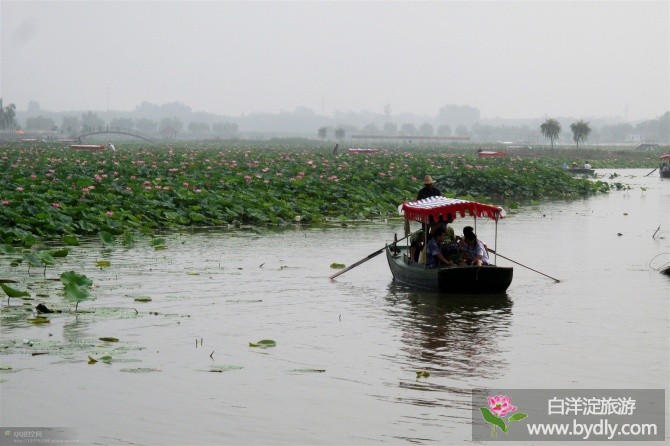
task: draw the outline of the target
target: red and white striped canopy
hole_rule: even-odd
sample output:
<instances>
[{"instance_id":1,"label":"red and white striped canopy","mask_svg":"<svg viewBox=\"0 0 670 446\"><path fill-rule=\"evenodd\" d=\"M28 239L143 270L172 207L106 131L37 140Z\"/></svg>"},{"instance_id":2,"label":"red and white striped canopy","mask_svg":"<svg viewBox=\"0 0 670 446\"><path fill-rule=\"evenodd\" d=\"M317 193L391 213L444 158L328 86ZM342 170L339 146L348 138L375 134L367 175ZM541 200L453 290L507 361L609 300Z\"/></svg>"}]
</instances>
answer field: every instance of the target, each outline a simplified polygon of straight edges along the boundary
<instances>
[{"instance_id":1,"label":"red and white striped canopy","mask_svg":"<svg viewBox=\"0 0 670 446\"><path fill-rule=\"evenodd\" d=\"M466 216L477 217L485 217L497 220L506 216L505 212L502 207L454 198L449 198L441 196L436 196L416 201L405 202L398 207L399 213L404 216L406 220L411 220L425 223L429 222L431 215L436 222L442 217L445 222L449 213L455 221L459 213L462 218Z\"/></svg>"}]
</instances>

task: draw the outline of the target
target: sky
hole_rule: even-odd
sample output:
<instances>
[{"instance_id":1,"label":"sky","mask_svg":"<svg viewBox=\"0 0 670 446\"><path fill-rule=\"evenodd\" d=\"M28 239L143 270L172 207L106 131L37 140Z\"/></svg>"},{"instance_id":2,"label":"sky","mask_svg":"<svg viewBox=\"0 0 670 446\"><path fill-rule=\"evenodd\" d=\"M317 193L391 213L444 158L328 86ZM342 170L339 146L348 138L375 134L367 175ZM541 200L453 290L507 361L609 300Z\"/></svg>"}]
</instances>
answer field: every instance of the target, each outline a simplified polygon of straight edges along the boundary
<instances>
[{"instance_id":1,"label":"sky","mask_svg":"<svg viewBox=\"0 0 670 446\"><path fill-rule=\"evenodd\" d=\"M302 1L59 1L0 0L0 98L24 111L32 99L44 110L132 110L144 100L157 105L180 101L195 110L230 116L259 112L276 113L306 107L320 114L367 111L381 113L388 104L393 115L403 112L434 116L445 103L478 107L483 118L592 117L620 117L627 120L653 119L670 110L670 1L438 1Z\"/></svg>"}]
</instances>

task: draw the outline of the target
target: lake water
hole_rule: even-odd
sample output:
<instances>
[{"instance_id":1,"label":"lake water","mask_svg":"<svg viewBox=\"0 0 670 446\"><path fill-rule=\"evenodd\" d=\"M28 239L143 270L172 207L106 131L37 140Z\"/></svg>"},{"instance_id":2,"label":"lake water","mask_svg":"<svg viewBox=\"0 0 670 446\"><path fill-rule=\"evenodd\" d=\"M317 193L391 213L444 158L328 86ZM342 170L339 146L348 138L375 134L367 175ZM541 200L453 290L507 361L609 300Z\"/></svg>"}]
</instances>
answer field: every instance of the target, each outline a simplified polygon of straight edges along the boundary
<instances>
[{"instance_id":1,"label":"lake water","mask_svg":"<svg viewBox=\"0 0 670 446\"><path fill-rule=\"evenodd\" d=\"M498 225L498 253L558 279L560 283L498 257L498 264L515 266L513 284L501 298L448 297L410 290L394 284L383 254L330 281L332 262L351 264L384 246L403 225L399 221L358 226L257 232L214 231L166 236L167 249L156 251L143 239L133 248L105 248L94 242L79 248L46 272L9 267L7 258L0 259L0 277L35 283L30 293L53 308L73 308L58 296L59 282L51 280L67 269L88 275L94 282L96 300L81 303L78 308L95 312L52 314L48 324L31 325L13 309L2 311L0 363L12 368L0 372L0 425L68 428L69 435L83 444L155 445L160 444L467 444L471 439L470 392L472 388L664 388L667 399L670 377L670 279L655 269L670 263L670 182L637 170L618 170L619 180L633 188L578 201L545 204L511 213ZM493 246L494 222L477 221L479 237ZM260 349L248 346L264 338L276 341L275 348ZM99 358L109 352L112 362L87 365L88 355ZM97 340L105 335L121 339L117 344ZM458 220L453 224L457 232L471 220ZM97 268L96 260L110 260L109 268ZM416 379L419 370L429 370L430 377ZM151 302L135 302L138 296L150 296ZM20 299L11 299L12 307L21 307ZM613 171L597 171L606 178Z\"/></svg>"}]
</instances>

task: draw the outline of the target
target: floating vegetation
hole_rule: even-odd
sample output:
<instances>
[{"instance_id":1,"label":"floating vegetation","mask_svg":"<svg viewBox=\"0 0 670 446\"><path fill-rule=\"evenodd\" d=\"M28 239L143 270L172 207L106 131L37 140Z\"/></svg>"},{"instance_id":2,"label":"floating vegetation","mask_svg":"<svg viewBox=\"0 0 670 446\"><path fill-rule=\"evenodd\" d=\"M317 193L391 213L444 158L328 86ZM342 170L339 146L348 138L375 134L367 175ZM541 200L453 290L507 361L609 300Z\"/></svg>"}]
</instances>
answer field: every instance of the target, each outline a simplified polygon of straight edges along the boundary
<instances>
[{"instance_id":1,"label":"floating vegetation","mask_svg":"<svg viewBox=\"0 0 670 446\"><path fill-rule=\"evenodd\" d=\"M134 298L134 301L139 302L151 302L152 300L152 298L148 296L138 296Z\"/></svg>"},{"instance_id":2,"label":"floating vegetation","mask_svg":"<svg viewBox=\"0 0 670 446\"><path fill-rule=\"evenodd\" d=\"M426 378L430 376L430 372L429 372L426 370L419 370L421 371L416 371L416 375L417 379L420 378Z\"/></svg>"},{"instance_id":3,"label":"floating vegetation","mask_svg":"<svg viewBox=\"0 0 670 446\"><path fill-rule=\"evenodd\" d=\"M225 364L223 365L211 365L209 369L205 371L219 373L230 371L243 369L243 367L242 366Z\"/></svg>"},{"instance_id":4,"label":"floating vegetation","mask_svg":"<svg viewBox=\"0 0 670 446\"><path fill-rule=\"evenodd\" d=\"M111 266L111 262L107 260L100 260L96 261L96 266L102 268L106 268Z\"/></svg>"},{"instance_id":5,"label":"floating vegetation","mask_svg":"<svg viewBox=\"0 0 670 446\"><path fill-rule=\"evenodd\" d=\"M249 347L265 348L276 347L276 342L273 340L265 339L255 343L249 342Z\"/></svg>"},{"instance_id":6,"label":"floating vegetation","mask_svg":"<svg viewBox=\"0 0 670 446\"><path fill-rule=\"evenodd\" d=\"M330 268L335 269L341 269L345 268L345 264L339 263L331 263Z\"/></svg>"},{"instance_id":7,"label":"floating vegetation","mask_svg":"<svg viewBox=\"0 0 670 446\"><path fill-rule=\"evenodd\" d=\"M140 367L136 368L126 368L120 369L120 372L131 373L138 373L136 374L146 373L161 372L162 370L154 368Z\"/></svg>"},{"instance_id":8,"label":"floating vegetation","mask_svg":"<svg viewBox=\"0 0 670 446\"><path fill-rule=\"evenodd\" d=\"M308 368L305 368L301 369L295 369L291 370L291 372L302 373L324 373L327 371L324 369L318 369Z\"/></svg>"},{"instance_id":9,"label":"floating vegetation","mask_svg":"<svg viewBox=\"0 0 670 446\"><path fill-rule=\"evenodd\" d=\"M114 337L100 337L99 340L106 342L119 342L119 339Z\"/></svg>"}]
</instances>

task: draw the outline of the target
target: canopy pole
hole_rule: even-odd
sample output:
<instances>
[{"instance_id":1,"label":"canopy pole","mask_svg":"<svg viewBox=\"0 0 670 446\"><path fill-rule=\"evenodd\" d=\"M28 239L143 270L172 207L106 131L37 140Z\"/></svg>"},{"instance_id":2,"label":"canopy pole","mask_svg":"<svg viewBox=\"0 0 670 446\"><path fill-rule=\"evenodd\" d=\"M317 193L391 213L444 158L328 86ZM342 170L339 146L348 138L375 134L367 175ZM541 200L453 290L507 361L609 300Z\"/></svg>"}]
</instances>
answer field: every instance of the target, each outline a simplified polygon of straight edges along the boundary
<instances>
[{"instance_id":1,"label":"canopy pole","mask_svg":"<svg viewBox=\"0 0 670 446\"><path fill-rule=\"evenodd\" d=\"M497 247L498 225L498 216L496 213L495 225L495 229L494 244L495 248L494 253L494 265L498 266L497 265L497 251L496 253Z\"/></svg>"}]
</instances>

